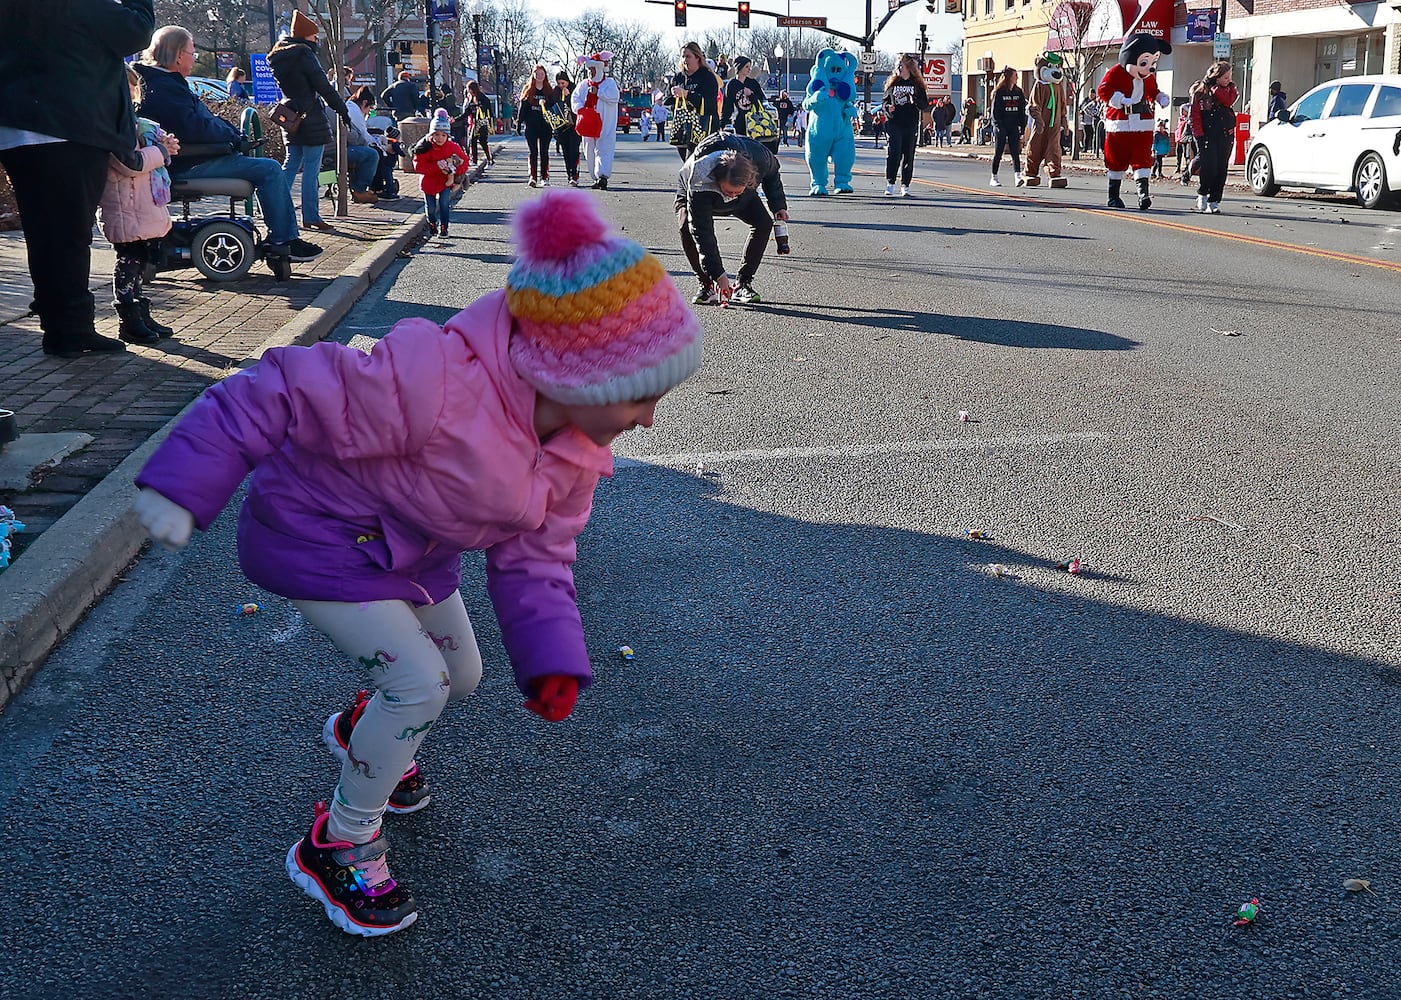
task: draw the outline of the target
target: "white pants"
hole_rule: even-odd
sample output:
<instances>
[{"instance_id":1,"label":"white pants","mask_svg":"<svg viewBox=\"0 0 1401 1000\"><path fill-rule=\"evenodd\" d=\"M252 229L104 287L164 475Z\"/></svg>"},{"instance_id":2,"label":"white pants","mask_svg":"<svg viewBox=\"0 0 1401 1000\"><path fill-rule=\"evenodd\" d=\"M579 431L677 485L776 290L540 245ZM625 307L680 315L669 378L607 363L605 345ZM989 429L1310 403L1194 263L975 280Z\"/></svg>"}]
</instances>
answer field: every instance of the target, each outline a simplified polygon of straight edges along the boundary
<instances>
[{"instance_id":1,"label":"white pants","mask_svg":"<svg viewBox=\"0 0 1401 1000\"><path fill-rule=\"evenodd\" d=\"M582 139L584 159L595 179L602 177L610 177L612 173L616 135L605 135L597 139L587 138Z\"/></svg>"},{"instance_id":2,"label":"white pants","mask_svg":"<svg viewBox=\"0 0 1401 1000\"><path fill-rule=\"evenodd\" d=\"M327 834L331 839L364 844L377 833L390 795L412 763L424 735L437 719L449 699L460 700L472 692L481 678L482 662L475 635L459 592L435 605L417 608L403 601L384 601L359 604L305 601L293 602L307 621L327 635L338 648L367 671L376 691L357 723L330 809Z\"/></svg>"}]
</instances>

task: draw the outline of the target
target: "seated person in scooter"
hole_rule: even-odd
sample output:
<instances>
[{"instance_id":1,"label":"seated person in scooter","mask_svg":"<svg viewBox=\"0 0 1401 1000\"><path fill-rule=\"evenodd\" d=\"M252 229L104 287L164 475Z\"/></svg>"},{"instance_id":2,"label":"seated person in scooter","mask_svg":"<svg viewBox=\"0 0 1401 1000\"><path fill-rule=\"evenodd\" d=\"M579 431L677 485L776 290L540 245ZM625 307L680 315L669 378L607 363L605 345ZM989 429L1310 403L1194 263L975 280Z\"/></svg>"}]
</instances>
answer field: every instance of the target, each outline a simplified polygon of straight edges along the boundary
<instances>
[{"instance_id":1,"label":"seated person in scooter","mask_svg":"<svg viewBox=\"0 0 1401 1000\"><path fill-rule=\"evenodd\" d=\"M381 163L381 156L385 148L384 136L370 135L366 123L366 114L374 107L375 99L372 89L363 85L355 91L347 103L350 125L347 136L347 149L349 184L353 198L356 202L374 204L378 199L372 188Z\"/></svg>"},{"instance_id":2,"label":"seated person in scooter","mask_svg":"<svg viewBox=\"0 0 1401 1000\"><path fill-rule=\"evenodd\" d=\"M186 78L194 66L194 40L190 32L179 26L163 26L153 34L151 44L134 67L142 79L143 96L136 114L159 123L164 130L178 135L185 146L220 145L231 151L227 154L197 160L191 155L176 156L169 165L173 181L203 178L233 178L253 183L268 232L267 253L300 262L313 261L324 252L320 247L299 238L294 208L281 165L272 159L240 155L244 139L237 127L215 115L190 89Z\"/></svg>"}]
</instances>

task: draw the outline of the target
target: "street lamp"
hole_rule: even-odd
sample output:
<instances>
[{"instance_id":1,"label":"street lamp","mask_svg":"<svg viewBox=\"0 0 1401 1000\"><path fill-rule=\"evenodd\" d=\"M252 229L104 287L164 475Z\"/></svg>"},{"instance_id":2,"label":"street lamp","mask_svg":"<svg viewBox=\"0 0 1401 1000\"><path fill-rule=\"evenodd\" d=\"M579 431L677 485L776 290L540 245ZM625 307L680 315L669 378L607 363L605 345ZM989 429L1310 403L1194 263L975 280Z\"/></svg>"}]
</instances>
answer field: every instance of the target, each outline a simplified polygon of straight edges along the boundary
<instances>
[{"instance_id":1,"label":"street lamp","mask_svg":"<svg viewBox=\"0 0 1401 1000\"><path fill-rule=\"evenodd\" d=\"M474 44L476 53L475 65L479 88L481 85L481 42L480 27L481 17L485 9L484 0L472 0L465 6L472 19Z\"/></svg>"},{"instance_id":2,"label":"street lamp","mask_svg":"<svg viewBox=\"0 0 1401 1000\"><path fill-rule=\"evenodd\" d=\"M782 45L778 44L774 48L773 52L775 59L782 60L784 57L785 51ZM785 62L784 69L784 82L780 90L787 90L787 66Z\"/></svg>"}]
</instances>

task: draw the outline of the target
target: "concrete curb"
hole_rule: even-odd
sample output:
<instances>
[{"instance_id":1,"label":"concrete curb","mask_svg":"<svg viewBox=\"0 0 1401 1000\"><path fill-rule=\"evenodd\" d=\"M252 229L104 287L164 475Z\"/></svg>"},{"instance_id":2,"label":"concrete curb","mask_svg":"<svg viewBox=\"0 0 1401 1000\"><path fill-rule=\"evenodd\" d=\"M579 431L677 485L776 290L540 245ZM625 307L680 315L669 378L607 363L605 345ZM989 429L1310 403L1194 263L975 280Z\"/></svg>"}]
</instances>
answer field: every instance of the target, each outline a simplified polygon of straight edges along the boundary
<instances>
[{"instance_id":1,"label":"concrete curb","mask_svg":"<svg viewBox=\"0 0 1401 1000\"><path fill-rule=\"evenodd\" d=\"M147 538L131 510L134 476L188 409L188 405L101 481L97 486L36 540L0 578L0 712L20 692L54 647L72 630L146 544ZM416 239L426 226L423 214L415 214L392 236L378 240L317 296L315 300L237 366L247 368L272 347L314 344L330 332L404 248Z\"/></svg>"}]
</instances>

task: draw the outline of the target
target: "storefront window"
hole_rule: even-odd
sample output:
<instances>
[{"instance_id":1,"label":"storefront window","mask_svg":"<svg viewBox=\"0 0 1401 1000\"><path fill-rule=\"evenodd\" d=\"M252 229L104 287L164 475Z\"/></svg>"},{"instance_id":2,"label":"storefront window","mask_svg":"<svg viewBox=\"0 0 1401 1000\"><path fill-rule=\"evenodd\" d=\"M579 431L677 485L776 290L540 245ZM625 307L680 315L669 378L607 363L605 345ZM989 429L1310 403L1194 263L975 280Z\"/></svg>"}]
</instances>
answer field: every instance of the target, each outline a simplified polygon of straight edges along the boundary
<instances>
[{"instance_id":1,"label":"storefront window","mask_svg":"<svg viewBox=\"0 0 1401 1000\"><path fill-rule=\"evenodd\" d=\"M1384 32L1371 32L1365 34L1319 38L1316 44L1315 74L1315 85L1338 78L1385 73L1384 59L1385 41Z\"/></svg>"},{"instance_id":2,"label":"storefront window","mask_svg":"<svg viewBox=\"0 0 1401 1000\"><path fill-rule=\"evenodd\" d=\"M1244 112L1249 90L1249 84L1253 71L1253 39L1233 44L1231 58L1232 78L1240 95L1236 108L1236 112Z\"/></svg>"}]
</instances>

